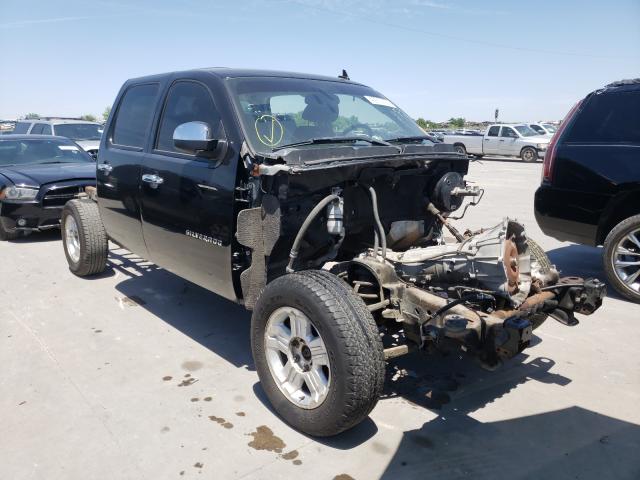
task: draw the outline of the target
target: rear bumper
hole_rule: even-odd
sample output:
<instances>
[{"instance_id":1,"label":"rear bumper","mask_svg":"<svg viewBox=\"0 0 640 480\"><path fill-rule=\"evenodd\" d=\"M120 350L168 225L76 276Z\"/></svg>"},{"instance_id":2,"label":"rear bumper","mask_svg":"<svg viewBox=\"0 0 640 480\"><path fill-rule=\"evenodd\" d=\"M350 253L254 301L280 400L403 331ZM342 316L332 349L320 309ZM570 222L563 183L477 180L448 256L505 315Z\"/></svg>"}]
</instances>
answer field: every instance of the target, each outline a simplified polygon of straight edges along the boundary
<instances>
[{"instance_id":1,"label":"rear bumper","mask_svg":"<svg viewBox=\"0 0 640 480\"><path fill-rule=\"evenodd\" d=\"M51 229L59 227L62 210L62 207L49 207L43 208L38 201L30 202L13 203L5 202L0 202L0 221L5 229L9 231L38 231Z\"/></svg>"},{"instance_id":2,"label":"rear bumper","mask_svg":"<svg viewBox=\"0 0 640 480\"><path fill-rule=\"evenodd\" d=\"M566 241L593 246L597 246L597 233L598 229L597 220L599 216L594 212L589 212L580 207L579 193L560 190L542 184L535 193L534 211L536 220L543 233L561 241ZM584 202L582 207L588 204Z\"/></svg>"}]
</instances>

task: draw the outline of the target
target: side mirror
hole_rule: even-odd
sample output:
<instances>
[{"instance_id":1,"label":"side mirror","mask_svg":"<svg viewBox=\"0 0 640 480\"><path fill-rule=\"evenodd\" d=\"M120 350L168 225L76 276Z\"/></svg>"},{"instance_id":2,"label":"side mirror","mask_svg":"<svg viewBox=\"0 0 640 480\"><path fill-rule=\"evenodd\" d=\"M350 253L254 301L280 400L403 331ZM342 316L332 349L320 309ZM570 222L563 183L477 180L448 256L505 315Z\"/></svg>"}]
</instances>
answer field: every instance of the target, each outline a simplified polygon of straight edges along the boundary
<instances>
[{"instance_id":1,"label":"side mirror","mask_svg":"<svg viewBox=\"0 0 640 480\"><path fill-rule=\"evenodd\" d=\"M219 140L212 137L211 127L207 123L199 121L193 121L181 124L174 130L173 137L174 144L177 149L186 153L194 154L201 152L212 152L218 147Z\"/></svg>"}]
</instances>

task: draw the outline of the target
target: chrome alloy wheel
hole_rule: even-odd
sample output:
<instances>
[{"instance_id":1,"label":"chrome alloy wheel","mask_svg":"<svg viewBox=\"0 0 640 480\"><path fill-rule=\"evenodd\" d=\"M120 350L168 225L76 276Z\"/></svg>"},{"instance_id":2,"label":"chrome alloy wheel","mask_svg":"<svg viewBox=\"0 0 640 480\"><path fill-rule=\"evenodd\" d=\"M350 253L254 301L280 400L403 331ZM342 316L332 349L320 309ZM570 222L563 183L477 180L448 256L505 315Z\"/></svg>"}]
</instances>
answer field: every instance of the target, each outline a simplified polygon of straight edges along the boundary
<instances>
[{"instance_id":1,"label":"chrome alloy wheel","mask_svg":"<svg viewBox=\"0 0 640 480\"><path fill-rule=\"evenodd\" d=\"M303 409L314 409L321 405L328 395L331 378L331 374L328 354L322 338L308 317L298 309L290 307L281 307L274 311L268 319L264 335L264 344L267 363L273 379L280 390L290 402Z\"/></svg>"},{"instance_id":2,"label":"chrome alloy wheel","mask_svg":"<svg viewBox=\"0 0 640 480\"><path fill-rule=\"evenodd\" d=\"M636 293L640 293L640 229L630 232L625 236L616 244L612 261L616 275L621 282L629 289Z\"/></svg>"},{"instance_id":3,"label":"chrome alloy wheel","mask_svg":"<svg viewBox=\"0 0 640 480\"><path fill-rule=\"evenodd\" d=\"M79 262L80 258L80 244L78 228L76 221L72 215L68 215L66 218L64 227L65 243L67 248L67 252L72 261L75 263Z\"/></svg>"}]
</instances>

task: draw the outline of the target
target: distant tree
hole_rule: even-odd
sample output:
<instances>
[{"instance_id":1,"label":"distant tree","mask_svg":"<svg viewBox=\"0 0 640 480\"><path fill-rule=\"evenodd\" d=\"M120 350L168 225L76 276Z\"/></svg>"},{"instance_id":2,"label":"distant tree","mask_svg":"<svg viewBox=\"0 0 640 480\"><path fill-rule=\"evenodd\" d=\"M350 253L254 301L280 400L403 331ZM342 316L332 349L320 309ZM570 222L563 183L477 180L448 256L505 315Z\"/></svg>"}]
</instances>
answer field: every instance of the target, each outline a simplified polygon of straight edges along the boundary
<instances>
[{"instance_id":1,"label":"distant tree","mask_svg":"<svg viewBox=\"0 0 640 480\"><path fill-rule=\"evenodd\" d=\"M81 121L82 120L93 122L97 122L95 121L97 120L95 116L91 114L85 114L80 117Z\"/></svg>"},{"instance_id":2,"label":"distant tree","mask_svg":"<svg viewBox=\"0 0 640 480\"><path fill-rule=\"evenodd\" d=\"M453 117L448 120L449 124L454 127L463 128L465 125L466 119L463 117Z\"/></svg>"},{"instance_id":3,"label":"distant tree","mask_svg":"<svg viewBox=\"0 0 640 480\"><path fill-rule=\"evenodd\" d=\"M25 119L28 120L39 119L40 117L40 115L36 113L27 113L29 114L25 115Z\"/></svg>"},{"instance_id":4,"label":"distant tree","mask_svg":"<svg viewBox=\"0 0 640 480\"><path fill-rule=\"evenodd\" d=\"M437 127L436 123L429 120L426 120L421 117L416 120L416 123L424 130L431 130Z\"/></svg>"},{"instance_id":5,"label":"distant tree","mask_svg":"<svg viewBox=\"0 0 640 480\"><path fill-rule=\"evenodd\" d=\"M104 121L106 122L110 114L111 110L111 106L107 106L103 112L102 115Z\"/></svg>"}]
</instances>

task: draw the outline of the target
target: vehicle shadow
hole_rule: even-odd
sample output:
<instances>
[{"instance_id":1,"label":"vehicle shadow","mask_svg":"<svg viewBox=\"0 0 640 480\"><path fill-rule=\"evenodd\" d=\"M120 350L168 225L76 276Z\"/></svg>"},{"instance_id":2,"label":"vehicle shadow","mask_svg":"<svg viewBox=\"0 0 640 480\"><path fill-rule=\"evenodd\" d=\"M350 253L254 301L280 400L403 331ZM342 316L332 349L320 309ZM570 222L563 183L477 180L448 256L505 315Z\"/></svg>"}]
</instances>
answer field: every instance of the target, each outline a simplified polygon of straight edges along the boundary
<instances>
[{"instance_id":1,"label":"vehicle shadow","mask_svg":"<svg viewBox=\"0 0 640 480\"><path fill-rule=\"evenodd\" d=\"M250 315L243 307L179 277L122 249L112 249L109 254L109 266L118 274L124 275L125 279L117 284L115 289L123 295L121 301L126 304L138 305L223 358L234 366L254 370L249 339Z\"/></svg>"},{"instance_id":2,"label":"vehicle shadow","mask_svg":"<svg viewBox=\"0 0 640 480\"><path fill-rule=\"evenodd\" d=\"M640 447L640 426L576 407L486 423L473 417L473 412L498 399L519 385L532 381L564 386L570 383L570 379L552 372L554 362L546 358L531 359L522 353L497 372L484 372L467 359L459 356L436 362L407 357L391 365L392 380L387 382L386 397L402 396L411 402L436 412L438 416L418 429L405 432L395 454L381 478L388 479L406 479L509 478L598 479L605 478L640 479L640 461L636 458ZM531 398L531 406L523 405L523 411L536 411L535 398Z\"/></svg>"},{"instance_id":3,"label":"vehicle shadow","mask_svg":"<svg viewBox=\"0 0 640 480\"><path fill-rule=\"evenodd\" d=\"M7 242L19 244L28 243L39 243L44 242L57 241L61 240L61 233L59 229L55 228L38 232L33 232L25 236L22 236L16 239L10 240Z\"/></svg>"},{"instance_id":4,"label":"vehicle shadow","mask_svg":"<svg viewBox=\"0 0 640 480\"><path fill-rule=\"evenodd\" d=\"M552 263L556 265L562 277L563 272L571 272L571 276L579 276L583 278L597 278L607 284L607 296L611 298L627 301L629 301L618 294L610 284L606 282L605 273L602 266L602 248L588 246L575 244L565 246L548 251L547 254Z\"/></svg>"}]
</instances>

